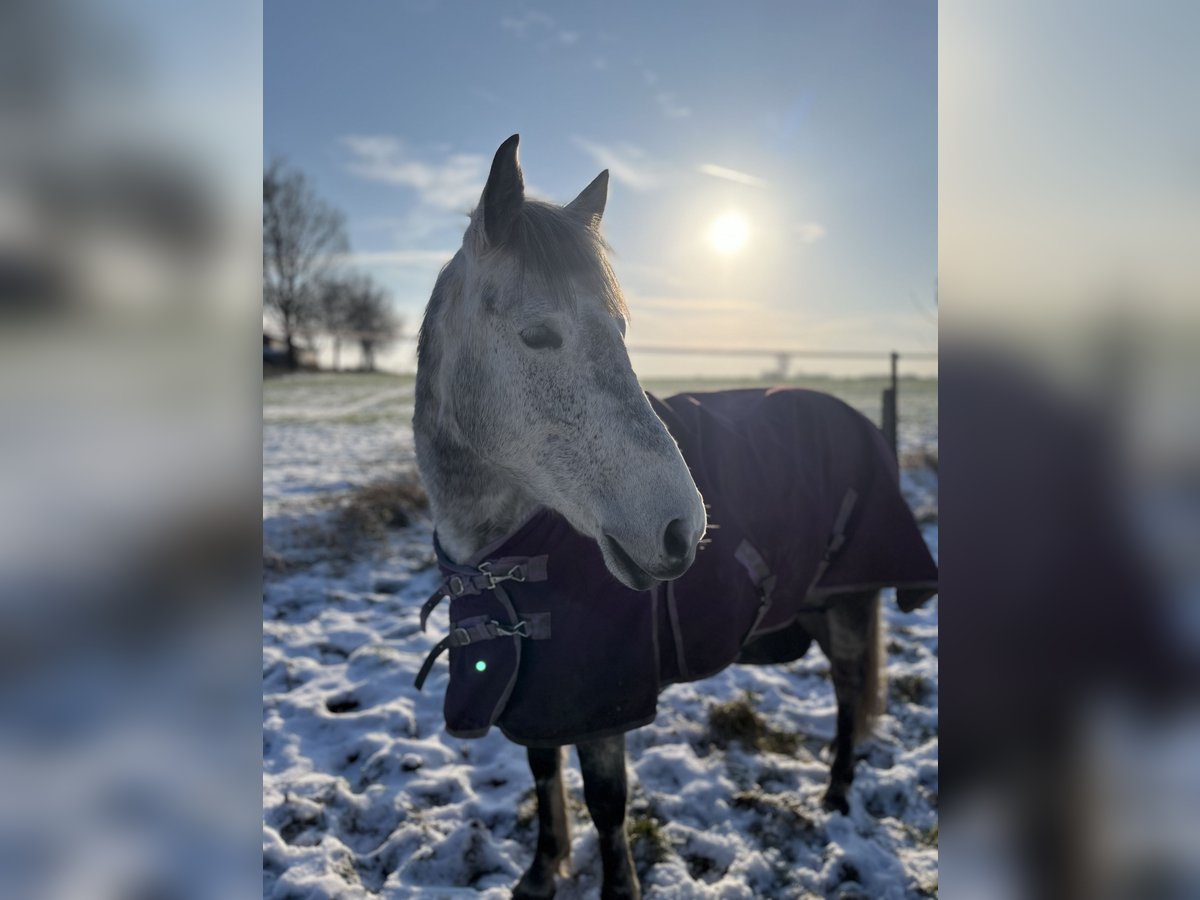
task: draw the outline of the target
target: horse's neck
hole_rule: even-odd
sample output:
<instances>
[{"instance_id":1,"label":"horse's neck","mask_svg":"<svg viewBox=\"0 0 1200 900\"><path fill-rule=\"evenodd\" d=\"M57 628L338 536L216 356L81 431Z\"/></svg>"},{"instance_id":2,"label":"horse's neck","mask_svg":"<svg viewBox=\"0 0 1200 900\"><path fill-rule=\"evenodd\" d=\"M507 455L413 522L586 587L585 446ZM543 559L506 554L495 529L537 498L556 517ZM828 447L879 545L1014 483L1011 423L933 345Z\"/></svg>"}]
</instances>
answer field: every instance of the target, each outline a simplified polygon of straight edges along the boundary
<instances>
[{"instance_id":1,"label":"horse's neck","mask_svg":"<svg viewBox=\"0 0 1200 900\"><path fill-rule=\"evenodd\" d=\"M428 493L441 546L455 562L464 562L492 542L507 535L532 514L537 505L503 473L486 462L456 438L434 424L438 416L425 414L417 416L414 422L421 473Z\"/></svg>"}]
</instances>

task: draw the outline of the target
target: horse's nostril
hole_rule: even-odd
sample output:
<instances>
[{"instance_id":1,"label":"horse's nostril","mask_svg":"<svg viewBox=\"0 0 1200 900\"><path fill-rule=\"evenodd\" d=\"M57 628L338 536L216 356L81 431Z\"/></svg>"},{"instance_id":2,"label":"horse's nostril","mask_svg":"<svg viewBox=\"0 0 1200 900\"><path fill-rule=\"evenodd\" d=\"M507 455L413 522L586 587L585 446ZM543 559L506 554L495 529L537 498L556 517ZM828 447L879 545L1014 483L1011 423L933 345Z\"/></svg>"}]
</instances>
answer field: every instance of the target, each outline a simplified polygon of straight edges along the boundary
<instances>
[{"instance_id":1,"label":"horse's nostril","mask_svg":"<svg viewBox=\"0 0 1200 900\"><path fill-rule=\"evenodd\" d=\"M664 551L669 558L676 559L682 559L687 556L690 549L686 526L682 519L676 518L669 523L664 532L663 541Z\"/></svg>"}]
</instances>

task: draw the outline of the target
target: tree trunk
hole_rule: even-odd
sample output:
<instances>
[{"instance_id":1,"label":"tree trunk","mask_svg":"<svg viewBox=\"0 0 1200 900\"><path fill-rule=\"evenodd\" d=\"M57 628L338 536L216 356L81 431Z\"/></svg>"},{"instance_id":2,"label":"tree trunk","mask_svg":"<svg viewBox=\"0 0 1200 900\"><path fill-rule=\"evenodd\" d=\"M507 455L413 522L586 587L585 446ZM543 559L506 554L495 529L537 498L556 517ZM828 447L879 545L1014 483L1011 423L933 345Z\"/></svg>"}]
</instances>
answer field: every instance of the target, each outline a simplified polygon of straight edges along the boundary
<instances>
[{"instance_id":1,"label":"tree trunk","mask_svg":"<svg viewBox=\"0 0 1200 900\"><path fill-rule=\"evenodd\" d=\"M294 372L298 366L298 362L294 339L291 315L285 313L283 317L283 325L286 344L286 364L289 371Z\"/></svg>"}]
</instances>

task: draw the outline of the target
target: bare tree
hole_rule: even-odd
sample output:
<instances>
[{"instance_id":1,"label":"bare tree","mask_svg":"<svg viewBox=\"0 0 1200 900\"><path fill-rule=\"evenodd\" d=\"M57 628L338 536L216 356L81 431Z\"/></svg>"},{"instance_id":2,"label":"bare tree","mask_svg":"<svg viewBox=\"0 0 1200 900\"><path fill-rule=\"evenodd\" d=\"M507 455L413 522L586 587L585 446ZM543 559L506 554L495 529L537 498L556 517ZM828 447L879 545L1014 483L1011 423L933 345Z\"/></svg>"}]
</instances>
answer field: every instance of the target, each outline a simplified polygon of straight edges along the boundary
<instances>
[{"instance_id":1,"label":"bare tree","mask_svg":"<svg viewBox=\"0 0 1200 900\"><path fill-rule=\"evenodd\" d=\"M295 336L311 329L317 316L319 283L339 254L344 253L348 246L342 214L319 198L303 174L275 160L263 174L263 301L266 308L275 314L284 333L289 368L296 368Z\"/></svg>"},{"instance_id":2,"label":"bare tree","mask_svg":"<svg viewBox=\"0 0 1200 900\"><path fill-rule=\"evenodd\" d=\"M349 317L349 328L360 345L363 368L368 371L375 371L375 352L391 344L400 336L402 329L402 320L394 314L388 295L367 276L354 279L355 287L350 294Z\"/></svg>"},{"instance_id":3,"label":"bare tree","mask_svg":"<svg viewBox=\"0 0 1200 900\"><path fill-rule=\"evenodd\" d=\"M317 323L325 334L331 339L333 355L333 371L340 371L340 355L343 338L353 337L351 314L354 292L365 289L363 276L350 275L323 279L318 291Z\"/></svg>"}]
</instances>

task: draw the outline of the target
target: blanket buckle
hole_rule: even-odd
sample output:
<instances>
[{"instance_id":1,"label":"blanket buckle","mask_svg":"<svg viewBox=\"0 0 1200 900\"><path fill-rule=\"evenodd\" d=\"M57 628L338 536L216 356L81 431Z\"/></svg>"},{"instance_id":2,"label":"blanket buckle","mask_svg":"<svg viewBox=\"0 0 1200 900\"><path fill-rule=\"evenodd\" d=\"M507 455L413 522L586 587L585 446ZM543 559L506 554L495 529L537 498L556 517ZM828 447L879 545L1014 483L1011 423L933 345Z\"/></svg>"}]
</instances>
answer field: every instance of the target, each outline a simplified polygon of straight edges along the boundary
<instances>
[{"instance_id":1,"label":"blanket buckle","mask_svg":"<svg viewBox=\"0 0 1200 900\"><path fill-rule=\"evenodd\" d=\"M491 571L491 562L484 562L479 565L480 572L487 577L487 590L494 590L497 585L505 581L514 581L520 583L526 581L526 572L520 563L514 565L505 573L497 575Z\"/></svg>"},{"instance_id":2,"label":"blanket buckle","mask_svg":"<svg viewBox=\"0 0 1200 900\"><path fill-rule=\"evenodd\" d=\"M503 636L518 636L524 638L530 637L528 624L525 620L521 620L515 625L511 627L507 627L497 622L493 622L497 634Z\"/></svg>"}]
</instances>

